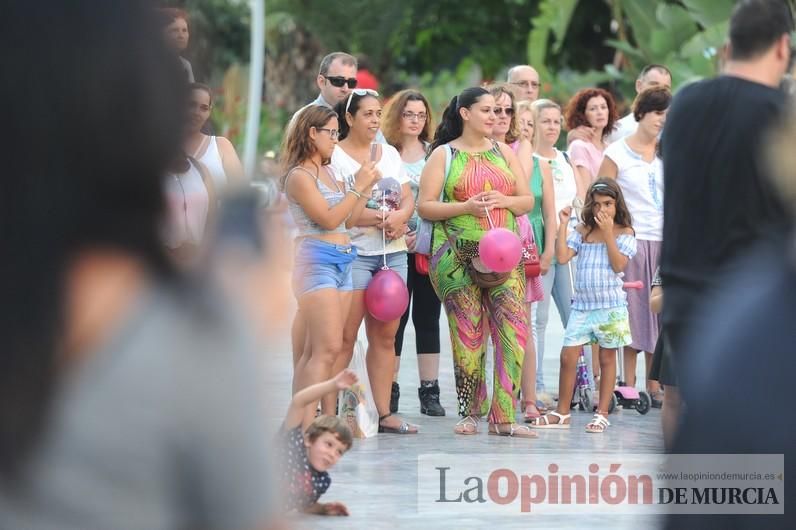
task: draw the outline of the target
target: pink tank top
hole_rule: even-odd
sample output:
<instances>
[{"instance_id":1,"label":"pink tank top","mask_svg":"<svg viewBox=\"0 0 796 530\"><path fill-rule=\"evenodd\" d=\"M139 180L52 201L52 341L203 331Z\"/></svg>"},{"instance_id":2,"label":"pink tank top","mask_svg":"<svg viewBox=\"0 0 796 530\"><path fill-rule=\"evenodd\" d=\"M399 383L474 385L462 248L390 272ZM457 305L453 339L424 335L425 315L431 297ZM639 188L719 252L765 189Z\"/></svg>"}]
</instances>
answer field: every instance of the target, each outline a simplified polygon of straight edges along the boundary
<instances>
[{"instance_id":1,"label":"pink tank top","mask_svg":"<svg viewBox=\"0 0 796 530\"><path fill-rule=\"evenodd\" d=\"M192 161L189 170L181 174L174 174L167 176L164 187L168 210L168 219L165 234L165 243L168 248L173 249L178 248L185 244L199 245L203 239L209 208L209 194L201 175L201 174Z\"/></svg>"}]
</instances>

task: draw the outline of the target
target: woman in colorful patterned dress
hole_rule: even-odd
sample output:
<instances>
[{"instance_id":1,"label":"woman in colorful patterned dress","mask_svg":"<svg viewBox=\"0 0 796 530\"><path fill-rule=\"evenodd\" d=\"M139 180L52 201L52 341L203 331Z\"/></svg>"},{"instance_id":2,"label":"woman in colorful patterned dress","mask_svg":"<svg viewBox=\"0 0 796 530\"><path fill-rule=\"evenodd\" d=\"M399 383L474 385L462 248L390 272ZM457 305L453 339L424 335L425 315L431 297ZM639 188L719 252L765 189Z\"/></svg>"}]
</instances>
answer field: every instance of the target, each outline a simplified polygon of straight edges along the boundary
<instances>
[{"instance_id":1,"label":"woman in colorful patterned dress","mask_svg":"<svg viewBox=\"0 0 796 530\"><path fill-rule=\"evenodd\" d=\"M478 243L492 225L516 231L515 215L524 215L532 209L533 201L524 171L510 147L490 139L495 122L495 99L483 88L476 87L467 89L451 100L436 131L432 153L423 171L418 198L418 214L434 223L430 272L431 280L448 316L454 361L460 420L454 429L457 434L471 435L477 433L479 418L488 414L489 434L532 438L536 434L526 427L515 423L514 399L519 388L523 354L528 334L527 319L525 315L525 278L522 264L512 270L505 283L489 288L482 288L475 284L468 270L472 266L483 272L489 272L478 257ZM486 335L483 330L483 318L487 318L495 345L494 380L491 406L487 401L485 373Z\"/></svg>"}]
</instances>

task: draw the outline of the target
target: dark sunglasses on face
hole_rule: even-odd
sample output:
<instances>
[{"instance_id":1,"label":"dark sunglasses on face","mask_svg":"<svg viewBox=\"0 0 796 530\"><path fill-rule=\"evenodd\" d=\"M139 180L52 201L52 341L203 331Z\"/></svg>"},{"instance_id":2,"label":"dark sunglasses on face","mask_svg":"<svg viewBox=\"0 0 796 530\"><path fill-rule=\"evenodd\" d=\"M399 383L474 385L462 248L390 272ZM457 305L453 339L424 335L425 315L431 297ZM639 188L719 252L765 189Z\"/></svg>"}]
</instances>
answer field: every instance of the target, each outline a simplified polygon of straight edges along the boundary
<instances>
[{"instance_id":1,"label":"dark sunglasses on face","mask_svg":"<svg viewBox=\"0 0 796 530\"><path fill-rule=\"evenodd\" d=\"M514 109L511 107L507 107L503 108L499 107L495 107L495 114L498 116L504 114L508 117L511 117L514 113Z\"/></svg>"},{"instance_id":2,"label":"dark sunglasses on face","mask_svg":"<svg viewBox=\"0 0 796 530\"><path fill-rule=\"evenodd\" d=\"M328 80L332 86L340 88L347 84L349 88L354 89L357 85L357 78L347 78L340 76L323 76Z\"/></svg>"}]
</instances>

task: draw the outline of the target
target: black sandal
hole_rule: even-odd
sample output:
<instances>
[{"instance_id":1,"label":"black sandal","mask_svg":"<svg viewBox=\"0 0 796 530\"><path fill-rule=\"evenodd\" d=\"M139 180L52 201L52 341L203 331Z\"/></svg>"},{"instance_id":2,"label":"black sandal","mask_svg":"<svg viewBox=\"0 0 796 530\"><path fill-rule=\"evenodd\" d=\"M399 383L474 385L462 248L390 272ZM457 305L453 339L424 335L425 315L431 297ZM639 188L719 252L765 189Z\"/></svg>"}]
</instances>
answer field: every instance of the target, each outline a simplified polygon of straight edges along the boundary
<instances>
[{"instance_id":1,"label":"black sandal","mask_svg":"<svg viewBox=\"0 0 796 530\"><path fill-rule=\"evenodd\" d=\"M411 431L410 429L411 425L406 422L402 422L399 428L389 427L383 426L381 423L382 420L392 416L392 412L385 415L380 417L379 418L378 433L401 434L417 434L418 430Z\"/></svg>"}]
</instances>

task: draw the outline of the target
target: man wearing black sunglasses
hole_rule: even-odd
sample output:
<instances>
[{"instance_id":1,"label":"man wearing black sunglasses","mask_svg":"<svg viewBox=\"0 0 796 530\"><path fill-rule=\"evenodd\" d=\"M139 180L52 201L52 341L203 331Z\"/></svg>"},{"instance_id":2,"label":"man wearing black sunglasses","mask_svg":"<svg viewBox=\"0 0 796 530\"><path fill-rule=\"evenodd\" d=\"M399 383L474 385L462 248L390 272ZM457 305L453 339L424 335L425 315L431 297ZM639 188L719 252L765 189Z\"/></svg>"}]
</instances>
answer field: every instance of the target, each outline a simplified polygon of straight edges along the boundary
<instances>
[{"instance_id":1,"label":"man wearing black sunglasses","mask_svg":"<svg viewBox=\"0 0 796 530\"><path fill-rule=\"evenodd\" d=\"M298 114L308 106L317 105L333 108L338 103L346 99L357 84L356 78L358 66L357 59L353 56L344 52L334 52L325 56L321 61L316 82L321 92L316 99L296 112L291 120L291 125Z\"/></svg>"}]
</instances>

